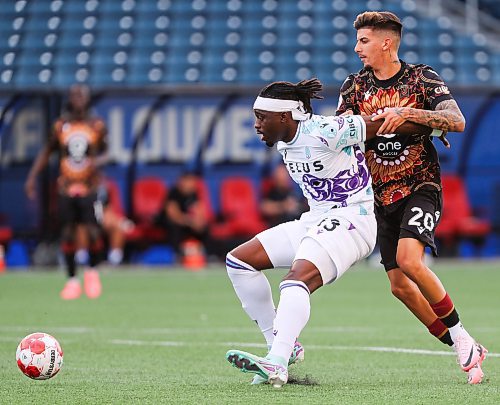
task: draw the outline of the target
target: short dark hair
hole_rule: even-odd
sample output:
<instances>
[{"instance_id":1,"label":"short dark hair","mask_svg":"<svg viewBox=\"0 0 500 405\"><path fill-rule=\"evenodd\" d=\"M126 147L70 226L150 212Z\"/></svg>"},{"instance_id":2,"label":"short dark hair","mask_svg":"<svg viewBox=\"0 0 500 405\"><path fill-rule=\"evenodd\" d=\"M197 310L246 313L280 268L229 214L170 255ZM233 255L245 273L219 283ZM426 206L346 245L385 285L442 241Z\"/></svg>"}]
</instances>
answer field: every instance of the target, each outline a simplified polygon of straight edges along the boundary
<instances>
[{"instance_id":1,"label":"short dark hair","mask_svg":"<svg viewBox=\"0 0 500 405\"><path fill-rule=\"evenodd\" d=\"M302 101L306 112L312 114L313 112L311 104L311 99L322 99L323 97L317 94L323 89L322 83L316 78L306 80L303 80L295 84L290 82L280 81L269 84L260 91L259 96L267 98L301 101Z\"/></svg>"},{"instance_id":2,"label":"short dark hair","mask_svg":"<svg viewBox=\"0 0 500 405\"><path fill-rule=\"evenodd\" d=\"M377 30L387 30L391 31L395 33L401 38L402 29L403 27L400 19L393 13L386 11L368 11L358 15L355 20L353 25L356 30L363 28L371 28Z\"/></svg>"}]
</instances>

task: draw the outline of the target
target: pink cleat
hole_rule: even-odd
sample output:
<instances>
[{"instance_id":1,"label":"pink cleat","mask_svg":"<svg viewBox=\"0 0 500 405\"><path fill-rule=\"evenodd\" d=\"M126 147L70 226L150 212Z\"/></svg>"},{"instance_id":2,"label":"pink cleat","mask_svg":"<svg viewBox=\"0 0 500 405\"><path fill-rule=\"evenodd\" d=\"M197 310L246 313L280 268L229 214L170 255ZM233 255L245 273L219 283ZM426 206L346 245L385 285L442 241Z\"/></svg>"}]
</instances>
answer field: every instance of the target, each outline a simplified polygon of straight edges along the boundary
<instances>
[{"instance_id":1,"label":"pink cleat","mask_svg":"<svg viewBox=\"0 0 500 405\"><path fill-rule=\"evenodd\" d=\"M84 289L86 294L88 298L92 299L96 299L101 295L102 289L99 273L95 270L91 269L84 272Z\"/></svg>"},{"instance_id":2,"label":"pink cleat","mask_svg":"<svg viewBox=\"0 0 500 405\"><path fill-rule=\"evenodd\" d=\"M478 363L480 367L486 355L487 351L482 345L478 343L471 337L467 334L462 334L457 337L454 346L457 356L458 362L461 367L463 371L467 372L477 365Z\"/></svg>"},{"instance_id":3,"label":"pink cleat","mask_svg":"<svg viewBox=\"0 0 500 405\"><path fill-rule=\"evenodd\" d=\"M71 278L66 283L63 289L60 293L60 297L64 300L73 300L79 298L82 292L82 289L79 280Z\"/></svg>"},{"instance_id":4,"label":"pink cleat","mask_svg":"<svg viewBox=\"0 0 500 405\"><path fill-rule=\"evenodd\" d=\"M480 363L478 363L468 371L468 378L467 382L472 385L479 384L481 383L484 376Z\"/></svg>"}]
</instances>

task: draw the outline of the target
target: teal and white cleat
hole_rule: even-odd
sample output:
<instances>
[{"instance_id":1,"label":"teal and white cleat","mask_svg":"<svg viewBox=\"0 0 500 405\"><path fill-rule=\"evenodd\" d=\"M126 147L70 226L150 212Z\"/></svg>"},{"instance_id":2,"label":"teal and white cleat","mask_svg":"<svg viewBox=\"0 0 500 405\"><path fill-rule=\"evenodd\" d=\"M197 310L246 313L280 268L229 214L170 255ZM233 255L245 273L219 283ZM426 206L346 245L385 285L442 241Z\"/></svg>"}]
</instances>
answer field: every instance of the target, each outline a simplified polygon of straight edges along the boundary
<instances>
[{"instance_id":1,"label":"teal and white cleat","mask_svg":"<svg viewBox=\"0 0 500 405\"><path fill-rule=\"evenodd\" d=\"M301 362L304 360L304 349L300 342L296 341L291 355L288 362L288 366ZM257 385L265 383L267 383L267 379L262 377L258 374L256 374L253 379L251 383L251 385Z\"/></svg>"},{"instance_id":2,"label":"teal and white cleat","mask_svg":"<svg viewBox=\"0 0 500 405\"><path fill-rule=\"evenodd\" d=\"M247 372L254 373L264 379L275 388L279 388L288 382L288 371L284 359L276 357L270 358L269 357L263 358L243 351L235 350L229 350L226 354L226 359L235 367L239 369L243 372Z\"/></svg>"},{"instance_id":3,"label":"teal and white cleat","mask_svg":"<svg viewBox=\"0 0 500 405\"><path fill-rule=\"evenodd\" d=\"M251 385L257 385L264 384L268 382L266 378L262 377L258 374L256 374L253 378Z\"/></svg>"}]
</instances>

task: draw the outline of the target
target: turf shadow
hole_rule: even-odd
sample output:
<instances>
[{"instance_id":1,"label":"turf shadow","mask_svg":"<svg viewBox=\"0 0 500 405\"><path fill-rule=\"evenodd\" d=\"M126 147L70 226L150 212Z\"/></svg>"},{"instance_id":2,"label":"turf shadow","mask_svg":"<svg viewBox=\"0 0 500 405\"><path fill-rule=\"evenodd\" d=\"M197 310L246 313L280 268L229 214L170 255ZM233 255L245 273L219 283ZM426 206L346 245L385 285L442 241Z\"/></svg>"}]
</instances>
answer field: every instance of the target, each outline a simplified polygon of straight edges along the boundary
<instances>
[{"instance_id":1,"label":"turf shadow","mask_svg":"<svg viewBox=\"0 0 500 405\"><path fill-rule=\"evenodd\" d=\"M319 384L318 382L314 380L311 376L307 375L305 377L289 376L287 384L299 385L312 386L318 386Z\"/></svg>"}]
</instances>

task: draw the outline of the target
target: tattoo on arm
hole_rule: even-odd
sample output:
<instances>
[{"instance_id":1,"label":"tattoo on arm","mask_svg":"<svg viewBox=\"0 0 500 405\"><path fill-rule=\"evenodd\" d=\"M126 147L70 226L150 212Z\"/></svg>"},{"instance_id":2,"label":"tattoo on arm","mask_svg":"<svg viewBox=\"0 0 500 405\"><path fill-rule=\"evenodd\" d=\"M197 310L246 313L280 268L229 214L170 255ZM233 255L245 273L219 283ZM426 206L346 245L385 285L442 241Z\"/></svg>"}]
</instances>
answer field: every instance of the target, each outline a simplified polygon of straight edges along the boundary
<instances>
[{"instance_id":1,"label":"tattoo on arm","mask_svg":"<svg viewBox=\"0 0 500 405\"><path fill-rule=\"evenodd\" d=\"M420 124L415 123L410 121L406 121L397 128L397 133L403 135L410 135L419 134L428 135L433 131L430 127ZM368 140L377 137L377 132L383 123L383 120L371 121L371 116L366 116L362 116L366 124L366 139Z\"/></svg>"},{"instance_id":2,"label":"tattoo on arm","mask_svg":"<svg viewBox=\"0 0 500 405\"><path fill-rule=\"evenodd\" d=\"M434 111L410 108L396 112L410 121L430 127L434 129L439 129L448 132L462 132L465 127L465 120L455 100L446 100L439 103Z\"/></svg>"}]
</instances>

